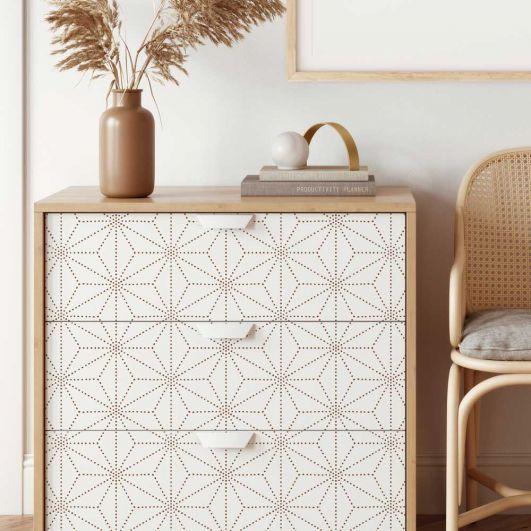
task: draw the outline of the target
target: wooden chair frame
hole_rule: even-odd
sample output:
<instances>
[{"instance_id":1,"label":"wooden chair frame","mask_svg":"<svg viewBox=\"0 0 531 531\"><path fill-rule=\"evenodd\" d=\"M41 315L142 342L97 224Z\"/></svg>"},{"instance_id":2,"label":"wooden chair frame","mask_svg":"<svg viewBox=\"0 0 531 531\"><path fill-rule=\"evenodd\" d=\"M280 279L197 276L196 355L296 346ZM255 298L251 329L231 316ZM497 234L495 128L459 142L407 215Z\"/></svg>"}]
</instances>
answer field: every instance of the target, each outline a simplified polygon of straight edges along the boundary
<instances>
[{"instance_id":1,"label":"wooden chair frame","mask_svg":"<svg viewBox=\"0 0 531 531\"><path fill-rule=\"evenodd\" d=\"M465 203L470 184L480 169L490 162L521 154L530 157L531 147L500 151L486 158L468 172L460 187L456 208L455 243L455 258L450 277L450 340L453 348L451 354L452 364L449 375L447 409L447 471L446 530L452 531L509 509L524 506L531 506L531 491L524 491L507 486L477 469L477 458L479 441L480 399L488 393L500 388L519 385L531 385L531 362L503 361L493 361L468 357L459 352L459 344L462 338L463 326L467 311L465 225ZM498 500L478 507L478 485L482 485L501 496ZM463 482L466 490L466 512L458 512L463 496ZM460 398L462 385L464 389L464 397Z\"/></svg>"}]
</instances>

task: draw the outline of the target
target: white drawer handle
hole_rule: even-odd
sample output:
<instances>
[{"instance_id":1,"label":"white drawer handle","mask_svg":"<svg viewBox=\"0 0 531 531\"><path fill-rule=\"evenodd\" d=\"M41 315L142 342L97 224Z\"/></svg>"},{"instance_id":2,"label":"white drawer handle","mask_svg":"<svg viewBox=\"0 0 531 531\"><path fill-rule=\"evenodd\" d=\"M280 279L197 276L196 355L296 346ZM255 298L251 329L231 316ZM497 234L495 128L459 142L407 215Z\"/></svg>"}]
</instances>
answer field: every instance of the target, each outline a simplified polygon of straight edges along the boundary
<instances>
[{"instance_id":1,"label":"white drawer handle","mask_svg":"<svg viewBox=\"0 0 531 531\"><path fill-rule=\"evenodd\" d=\"M243 339L247 337L255 324L249 323L196 323L196 327L200 335L205 338L214 339Z\"/></svg>"},{"instance_id":2,"label":"white drawer handle","mask_svg":"<svg viewBox=\"0 0 531 531\"><path fill-rule=\"evenodd\" d=\"M234 229L245 230L254 217L254 214L197 214L196 217L201 226L206 229Z\"/></svg>"},{"instance_id":3,"label":"white drawer handle","mask_svg":"<svg viewBox=\"0 0 531 531\"><path fill-rule=\"evenodd\" d=\"M228 432L215 431L211 432L196 432L197 437L202 447L210 449L245 449L251 441L254 435L254 432L244 432L240 431L236 432Z\"/></svg>"}]
</instances>

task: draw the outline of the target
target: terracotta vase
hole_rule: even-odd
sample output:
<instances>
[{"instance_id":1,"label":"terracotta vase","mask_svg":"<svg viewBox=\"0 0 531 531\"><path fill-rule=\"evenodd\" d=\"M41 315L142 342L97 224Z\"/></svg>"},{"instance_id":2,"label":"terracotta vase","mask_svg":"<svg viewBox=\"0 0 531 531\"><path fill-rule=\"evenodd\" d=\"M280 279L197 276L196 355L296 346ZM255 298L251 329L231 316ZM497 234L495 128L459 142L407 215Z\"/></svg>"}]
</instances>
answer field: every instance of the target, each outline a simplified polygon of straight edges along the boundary
<instances>
[{"instance_id":1,"label":"terracotta vase","mask_svg":"<svg viewBox=\"0 0 531 531\"><path fill-rule=\"evenodd\" d=\"M112 91L113 105L103 113L100 120L100 187L102 194L108 197L121 198L130 198L147 197L153 192L155 172L155 143L154 120L152 114L146 109L141 106L141 90L128 90L124 91Z\"/></svg>"}]
</instances>

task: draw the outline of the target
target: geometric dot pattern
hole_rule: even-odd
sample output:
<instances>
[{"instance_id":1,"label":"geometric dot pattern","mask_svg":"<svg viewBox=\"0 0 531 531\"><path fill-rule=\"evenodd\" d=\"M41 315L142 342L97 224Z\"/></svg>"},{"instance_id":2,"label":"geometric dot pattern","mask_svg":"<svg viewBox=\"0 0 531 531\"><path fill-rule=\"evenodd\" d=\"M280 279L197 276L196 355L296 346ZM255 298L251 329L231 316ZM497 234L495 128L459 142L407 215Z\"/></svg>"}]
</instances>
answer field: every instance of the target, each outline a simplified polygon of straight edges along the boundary
<instances>
[{"instance_id":1,"label":"geometric dot pattern","mask_svg":"<svg viewBox=\"0 0 531 531\"><path fill-rule=\"evenodd\" d=\"M46 214L45 482L46 486L46 528L56 530L337 530L405 530L405 215L401 214L256 214L245 230L205 230L193 214ZM202 447L197 431L250 431L254 434L246 449L216 450ZM230 321L252 323L246 338L222 338L208 331Z\"/></svg>"},{"instance_id":2,"label":"geometric dot pattern","mask_svg":"<svg viewBox=\"0 0 531 531\"><path fill-rule=\"evenodd\" d=\"M404 432L313 432L257 432L245 450L215 450L202 448L193 432L111 432L87 431L82 432L57 432L47 439L46 512L47 529L54 530L123 529L162 530L334 530L345 529L376 530L405 528Z\"/></svg>"},{"instance_id":3,"label":"geometric dot pattern","mask_svg":"<svg viewBox=\"0 0 531 531\"><path fill-rule=\"evenodd\" d=\"M46 351L46 428L50 430L381 430L405 430L405 388L404 323L258 323L243 340L203 338L193 323L48 323Z\"/></svg>"},{"instance_id":4,"label":"geometric dot pattern","mask_svg":"<svg viewBox=\"0 0 531 531\"><path fill-rule=\"evenodd\" d=\"M403 321L405 317L405 216L401 214L257 214L245 230L204 229L195 216L186 214L48 214L46 222L46 308L48 321L196 321Z\"/></svg>"}]
</instances>

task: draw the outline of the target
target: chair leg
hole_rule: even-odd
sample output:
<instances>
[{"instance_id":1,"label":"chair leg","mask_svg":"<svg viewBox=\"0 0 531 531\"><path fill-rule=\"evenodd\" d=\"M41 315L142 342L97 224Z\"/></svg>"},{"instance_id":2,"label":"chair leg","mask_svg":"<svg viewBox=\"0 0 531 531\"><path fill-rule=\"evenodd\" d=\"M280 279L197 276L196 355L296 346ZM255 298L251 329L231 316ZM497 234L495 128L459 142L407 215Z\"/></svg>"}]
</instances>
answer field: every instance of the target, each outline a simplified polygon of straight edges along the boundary
<instances>
[{"instance_id":1,"label":"chair leg","mask_svg":"<svg viewBox=\"0 0 531 531\"><path fill-rule=\"evenodd\" d=\"M458 474L458 411L460 399L461 369L458 365L452 364L449 375L447 403L447 457L446 480L446 531L458 531L458 526L459 503Z\"/></svg>"},{"instance_id":2,"label":"chair leg","mask_svg":"<svg viewBox=\"0 0 531 531\"><path fill-rule=\"evenodd\" d=\"M476 451L476 457L479 453L480 449L479 450L480 440L480 414L481 402L479 399L474 408L475 437ZM479 371L474 371L474 386L481 382L483 374Z\"/></svg>"},{"instance_id":3,"label":"chair leg","mask_svg":"<svg viewBox=\"0 0 531 531\"><path fill-rule=\"evenodd\" d=\"M476 468L477 463L478 445L478 431L477 427L478 417L479 403L474 408L469 418L467 426L466 445L466 463L465 470L466 492L466 510L468 511L478 506L478 485L476 481L469 477L466 471L470 469ZM475 371L467 369L465 369L464 376L464 388L465 394L473 388L475 384Z\"/></svg>"}]
</instances>

